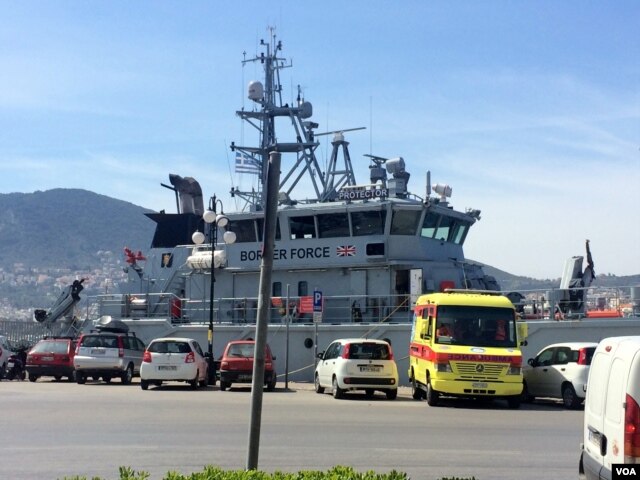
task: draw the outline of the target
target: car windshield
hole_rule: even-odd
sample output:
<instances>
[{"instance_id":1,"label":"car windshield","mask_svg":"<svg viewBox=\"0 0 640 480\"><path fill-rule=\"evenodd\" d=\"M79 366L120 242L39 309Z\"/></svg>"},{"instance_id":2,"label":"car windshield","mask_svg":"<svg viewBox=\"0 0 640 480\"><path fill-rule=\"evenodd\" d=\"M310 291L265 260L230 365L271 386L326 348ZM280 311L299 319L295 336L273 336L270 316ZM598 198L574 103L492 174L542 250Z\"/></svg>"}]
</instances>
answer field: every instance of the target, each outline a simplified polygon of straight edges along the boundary
<instances>
[{"instance_id":1,"label":"car windshield","mask_svg":"<svg viewBox=\"0 0 640 480\"><path fill-rule=\"evenodd\" d=\"M450 344L487 347L516 347L516 333L515 314L513 309L494 307L440 305L437 310L436 342Z\"/></svg>"},{"instance_id":2,"label":"car windshield","mask_svg":"<svg viewBox=\"0 0 640 480\"><path fill-rule=\"evenodd\" d=\"M165 341L161 341L159 342L155 342L148 346L148 351L154 353L191 353L191 348L187 342Z\"/></svg>"},{"instance_id":3,"label":"car windshield","mask_svg":"<svg viewBox=\"0 0 640 480\"><path fill-rule=\"evenodd\" d=\"M68 352L68 343L59 341L44 341L38 343L31 351L31 353L59 353L63 354Z\"/></svg>"},{"instance_id":4,"label":"car windshield","mask_svg":"<svg viewBox=\"0 0 640 480\"><path fill-rule=\"evenodd\" d=\"M352 343L349 347L349 359L363 360L367 359L380 360L385 360L390 358L388 345L375 343Z\"/></svg>"},{"instance_id":5,"label":"car windshield","mask_svg":"<svg viewBox=\"0 0 640 480\"><path fill-rule=\"evenodd\" d=\"M227 356L236 357L253 358L254 354L254 344L231 344L228 349Z\"/></svg>"}]
</instances>

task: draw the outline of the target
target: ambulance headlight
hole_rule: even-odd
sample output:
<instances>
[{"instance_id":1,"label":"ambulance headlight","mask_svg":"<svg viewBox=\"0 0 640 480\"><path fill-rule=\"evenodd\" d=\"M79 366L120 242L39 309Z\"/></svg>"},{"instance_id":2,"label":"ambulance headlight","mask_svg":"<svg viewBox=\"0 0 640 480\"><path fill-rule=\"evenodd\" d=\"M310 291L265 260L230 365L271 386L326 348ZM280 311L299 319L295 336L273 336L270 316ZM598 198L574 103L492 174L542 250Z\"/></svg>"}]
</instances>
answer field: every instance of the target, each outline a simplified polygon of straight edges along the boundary
<instances>
[{"instance_id":1,"label":"ambulance headlight","mask_svg":"<svg viewBox=\"0 0 640 480\"><path fill-rule=\"evenodd\" d=\"M443 363L438 363L437 366L437 372L442 373L452 373L452 369L450 364L449 362L445 362Z\"/></svg>"},{"instance_id":2,"label":"ambulance headlight","mask_svg":"<svg viewBox=\"0 0 640 480\"><path fill-rule=\"evenodd\" d=\"M507 373L507 375L521 375L522 370L520 366L515 366L511 365L508 370Z\"/></svg>"}]
</instances>

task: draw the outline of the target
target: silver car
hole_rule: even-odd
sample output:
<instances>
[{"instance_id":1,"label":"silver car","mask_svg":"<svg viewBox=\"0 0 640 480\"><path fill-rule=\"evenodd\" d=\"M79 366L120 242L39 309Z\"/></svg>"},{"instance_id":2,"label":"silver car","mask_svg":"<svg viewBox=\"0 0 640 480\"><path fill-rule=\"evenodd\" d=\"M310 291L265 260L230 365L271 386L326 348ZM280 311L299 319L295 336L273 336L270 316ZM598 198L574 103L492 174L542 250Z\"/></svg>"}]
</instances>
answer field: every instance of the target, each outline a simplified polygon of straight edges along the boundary
<instances>
[{"instance_id":1,"label":"silver car","mask_svg":"<svg viewBox=\"0 0 640 480\"><path fill-rule=\"evenodd\" d=\"M144 343L133 334L129 333L99 332L82 335L77 344L74 362L76 373L76 380L78 384L84 384L87 378L91 377L95 380L101 377L104 382L110 382L112 378L119 377L123 384L129 384L134 376L138 377L145 349Z\"/></svg>"},{"instance_id":2,"label":"silver car","mask_svg":"<svg viewBox=\"0 0 640 480\"><path fill-rule=\"evenodd\" d=\"M569 342L549 345L540 351L535 358L529 359L523 370L524 383L523 388L523 400L531 402L537 397L560 398L566 408L572 409L576 408L585 400L590 363L598 343L588 342Z\"/></svg>"}]
</instances>

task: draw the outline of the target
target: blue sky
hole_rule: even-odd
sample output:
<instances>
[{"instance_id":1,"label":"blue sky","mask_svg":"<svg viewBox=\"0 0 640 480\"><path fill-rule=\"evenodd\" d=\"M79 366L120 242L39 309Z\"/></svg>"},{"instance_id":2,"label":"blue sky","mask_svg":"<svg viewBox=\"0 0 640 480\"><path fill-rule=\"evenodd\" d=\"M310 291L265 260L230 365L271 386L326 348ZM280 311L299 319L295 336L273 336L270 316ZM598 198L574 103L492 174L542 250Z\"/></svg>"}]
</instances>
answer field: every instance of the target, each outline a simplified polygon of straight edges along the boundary
<instances>
[{"instance_id":1,"label":"blue sky","mask_svg":"<svg viewBox=\"0 0 640 480\"><path fill-rule=\"evenodd\" d=\"M466 240L466 256L515 274L541 278L558 278L567 257L584 254L584 239L590 239L597 273L640 274L640 3L636 1L485 1L481 2L381 1L322 2L266 1L0 1L0 193L27 192L57 188L82 188L156 210L175 211L174 196L159 184L168 182L169 172L197 178L206 197L217 193L229 211L235 208L227 193L232 184L244 186L249 182L231 173L229 143L250 144L251 134L242 127L234 111L250 107L245 84L262 76L258 65L241 66L242 54L258 52L257 44L272 25L294 67L283 71L284 95L293 99L300 84L321 131L366 126L367 130L347 134L359 184L369 182L367 152L386 157L402 156L412 174L409 189L423 196L427 169L433 181L453 186L452 206L482 209L482 217ZM331 148L325 142L317 151L323 162Z\"/></svg>"}]
</instances>

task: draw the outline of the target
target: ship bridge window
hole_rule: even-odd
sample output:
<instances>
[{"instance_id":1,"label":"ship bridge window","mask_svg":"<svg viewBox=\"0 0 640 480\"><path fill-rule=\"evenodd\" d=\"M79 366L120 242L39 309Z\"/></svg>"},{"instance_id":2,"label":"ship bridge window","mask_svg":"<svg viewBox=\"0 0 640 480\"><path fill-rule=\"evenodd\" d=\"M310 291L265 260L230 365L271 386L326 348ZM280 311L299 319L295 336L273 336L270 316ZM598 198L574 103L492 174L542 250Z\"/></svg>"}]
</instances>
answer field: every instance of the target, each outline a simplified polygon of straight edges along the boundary
<instances>
[{"instance_id":1,"label":"ship bridge window","mask_svg":"<svg viewBox=\"0 0 640 480\"><path fill-rule=\"evenodd\" d=\"M451 235L451 240L456 244L460 244L460 245L464 242L465 238L471 224L464 222L456 222L452 230Z\"/></svg>"},{"instance_id":2,"label":"ship bridge window","mask_svg":"<svg viewBox=\"0 0 640 480\"><path fill-rule=\"evenodd\" d=\"M225 230L234 232L236 235L236 243L251 242L257 242L254 220L252 219L248 219L246 220L230 220Z\"/></svg>"},{"instance_id":3,"label":"ship bridge window","mask_svg":"<svg viewBox=\"0 0 640 480\"><path fill-rule=\"evenodd\" d=\"M346 237L350 236L348 216L346 212L342 213L324 214L317 215L319 238L325 238Z\"/></svg>"},{"instance_id":4,"label":"ship bridge window","mask_svg":"<svg viewBox=\"0 0 640 480\"><path fill-rule=\"evenodd\" d=\"M316 232L315 225L315 221L313 216L301 216L297 217L290 217L289 219L290 239L308 239L317 237Z\"/></svg>"},{"instance_id":5,"label":"ship bridge window","mask_svg":"<svg viewBox=\"0 0 640 480\"><path fill-rule=\"evenodd\" d=\"M258 241L261 242L263 241L264 224L264 220L263 218L259 218L255 221L257 222ZM276 227L275 240L279 240L281 239L281 235L279 221L280 220L276 219Z\"/></svg>"},{"instance_id":6,"label":"ship bridge window","mask_svg":"<svg viewBox=\"0 0 640 480\"><path fill-rule=\"evenodd\" d=\"M433 238L439 218L439 216L435 214L431 213L427 213L424 220L421 230L421 236L428 238Z\"/></svg>"},{"instance_id":7,"label":"ship bridge window","mask_svg":"<svg viewBox=\"0 0 640 480\"><path fill-rule=\"evenodd\" d=\"M439 223L434 237L438 240L448 241L453 222L452 217L442 216Z\"/></svg>"},{"instance_id":8,"label":"ship bridge window","mask_svg":"<svg viewBox=\"0 0 640 480\"><path fill-rule=\"evenodd\" d=\"M399 209L393 211L391 226L391 235L415 235L416 233L421 214L421 210L415 210Z\"/></svg>"},{"instance_id":9,"label":"ship bridge window","mask_svg":"<svg viewBox=\"0 0 640 480\"><path fill-rule=\"evenodd\" d=\"M386 210L377 210L373 211L357 211L351 213L351 218L353 229L353 236L380 235L384 233L384 229L386 217Z\"/></svg>"}]
</instances>

